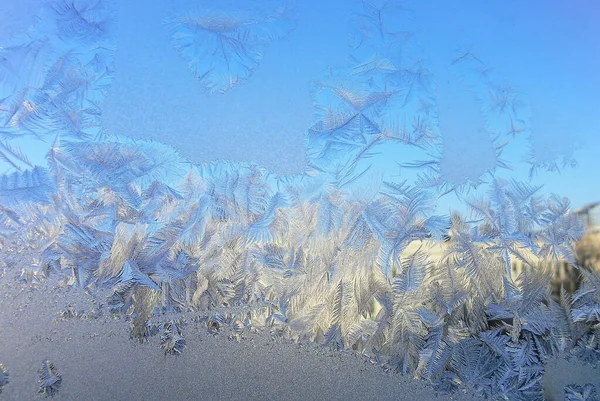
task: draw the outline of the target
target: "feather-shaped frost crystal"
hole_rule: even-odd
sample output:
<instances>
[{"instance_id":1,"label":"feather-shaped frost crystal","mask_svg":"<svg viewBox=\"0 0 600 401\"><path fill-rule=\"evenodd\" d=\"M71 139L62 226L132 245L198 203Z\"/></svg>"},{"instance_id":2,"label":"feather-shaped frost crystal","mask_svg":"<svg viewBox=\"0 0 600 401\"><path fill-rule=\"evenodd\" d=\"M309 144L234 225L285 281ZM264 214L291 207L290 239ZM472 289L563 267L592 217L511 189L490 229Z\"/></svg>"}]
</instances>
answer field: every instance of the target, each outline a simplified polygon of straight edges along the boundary
<instances>
[{"instance_id":1,"label":"feather-shaped frost crystal","mask_svg":"<svg viewBox=\"0 0 600 401\"><path fill-rule=\"evenodd\" d=\"M572 384L565 386L564 390L565 396L565 401L599 401L600 399L596 391L596 388L592 384L588 383L583 386Z\"/></svg>"},{"instance_id":2,"label":"feather-shaped frost crystal","mask_svg":"<svg viewBox=\"0 0 600 401\"><path fill-rule=\"evenodd\" d=\"M51 179L47 170L36 165L33 169L20 172L14 172L10 174L5 174L0 176L0 203L7 205L11 205L20 202L36 201L41 202L45 202L49 201L48 194L54 192L54 184Z\"/></svg>"},{"instance_id":3,"label":"feather-shaped frost crystal","mask_svg":"<svg viewBox=\"0 0 600 401\"><path fill-rule=\"evenodd\" d=\"M161 349L163 349L165 355L169 354L176 355L180 355L185 347L185 339L179 326L181 326L176 322L172 321L165 324L164 327L164 332L161 338Z\"/></svg>"},{"instance_id":4,"label":"feather-shaped frost crystal","mask_svg":"<svg viewBox=\"0 0 600 401\"><path fill-rule=\"evenodd\" d=\"M7 385L9 382L9 375L7 370L0 362L0 395L2 392L3 387Z\"/></svg>"},{"instance_id":5,"label":"feather-shaped frost crystal","mask_svg":"<svg viewBox=\"0 0 600 401\"><path fill-rule=\"evenodd\" d=\"M169 13L164 23L168 28L172 44L186 62L190 70L199 80L208 92L218 92L223 93L250 77L262 58L265 50L271 41L282 38L292 30L294 25L291 15L291 4L282 5L272 1L248 1L242 2L224 1L214 1L201 8L184 13L178 10Z\"/></svg>"},{"instance_id":6,"label":"feather-shaped frost crystal","mask_svg":"<svg viewBox=\"0 0 600 401\"><path fill-rule=\"evenodd\" d=\"M42 367L38 370L39 376L40 385L39 392L52 397L56 395L62 383L62 378L60 374L57 370L54 364L50 360L46 360L42 362Z\"/></svg>"}]
</instances>

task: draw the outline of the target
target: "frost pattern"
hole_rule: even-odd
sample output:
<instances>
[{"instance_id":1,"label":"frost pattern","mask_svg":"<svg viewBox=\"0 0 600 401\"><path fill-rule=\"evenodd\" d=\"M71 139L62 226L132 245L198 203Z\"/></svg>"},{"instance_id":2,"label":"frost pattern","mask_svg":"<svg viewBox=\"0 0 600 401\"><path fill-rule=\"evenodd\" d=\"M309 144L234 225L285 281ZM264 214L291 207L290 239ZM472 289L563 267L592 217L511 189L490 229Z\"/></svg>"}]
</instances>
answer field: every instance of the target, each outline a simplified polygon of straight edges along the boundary
<instances>
[{"instance_id":1,"label":"frost pattern","mask_svg":"<svg viewBox=\"0 0 600 401\"><path fill-rule=\"evenodd\" d=\"M182 334L179 323L172 321L165 324L164 327L164 332L161 338L161 347L163 350L165 355L169 354L176 355L181 355L182 352L185 346L185 339Z\"/></svg>"},{"instance_id":2,"label":"frost pattern","mask_svg":"<svg viewBox=\"0 0 600 401\"><path fill-rule=\"evenodd\" d=\"M52 362L48 360L42 362L42 367L38 370L39 375L40 387L39 392L47 396L51 396L52 397L57 394L61 386L62 382L62 378L60 374Z\"/></svg>"},{"instance_id":3,"label":"frost pattern","mask_svg":"<svg viewBox=\"0 0 600 401\"><path fill-rule=\"evenodd\" d=\"M550 356L567 355L595 365L600 362L600 275L582 267L583 283L575 293L551 294L552 264L562 259L576 266L572 243L583 235L583 226L564 197L540 197L538 185L503 178L495 169L504 166L499 143L497 163L484 178L464 183L448 182L441 169L442 146L430 74L424 62L410 56L395 57L413 35L388 29L383 13L392 3L377 7L364 1L350 67L327 71L312 87L319 119L307 131L308 170L302 175L278 177L251 163L218 163L190 166L172 149L155 142L133 140L97 132L64 129L49 117L59 110L81 117L91 105L88 91L66 79L86 72L77 53L65 53L55 69L39 63L38 50L72 38L85 43L102 43L109 22L94 3L55 3L51 10L58 25L57 39L33 37L27 51L3 47L2 85L18 89L2 102L6 143L0 147L5 159L13 161L13 171L0 177L0 260L4 269L21 269L20 280L35 283L51 270L63 276L67 283L97 295L110 290L109 307L115 313L132 313L131 336L142 342L159 328L152 320L169 312L192 311L214 334L231 325L238 341L248 327L267 327L275 334L299 340L307 339L335 348L352 348L388 369L428 380L441 391L473 386L486 396L501 395L507 399L541 399L544 363ZM394 143L423 158L403 163L403 168L416 172L401 181L368 178L383 143ZM53 142L47 156L48 170L29 165L26 156L8 141L20 136L49 136ZM490 111L506 114L512 131L503 136L518 137L521 130L510 90L500 87L490 94ZM460 194L471 209L471 217L436 215L436 199L452 190ZM180 354L185 345L179 321L165 324L160 343L165 353ZM40 371L43 392L54 393L62 380L47 360ZM101 50L93 55L92 71L108 73L110 62ZM453 60L453 65L480 59L466 51ZM24 63L17 78L8 66L19 60ZM21 74L42 70L41 79ZM570 396L577 396L586 389L570 388ZM512 271L515 260L525 267L519 272ZM11 121L24 110L28 118ZM484 193L469 193L469 188L488 190Z\"/></svg>"},{"instance_id":4,"label":"frost pattern","mask_svg":"<svg viewBox=\"0 0 600 401\"><path fill-rule=\"evenodd\" d=\"M583 386L580 386L573 384L566 386L564 390L565 392L565 401L595 401L600 399L599 395L598 397L595 387L589 383Z\"/></svg>"},{"instance_id":5,"label":"frost pattern","mask_svg":"<svg viewBox=\"0 0 600 401\"><path fill-rule=\"evenodd\" d=\"M512 399L538 397L543 364L547 357L566 352L592 363L599 362L597 335L600 277L585 270L585 283L572 297L564 292L558 302L550 297L551 261L569 252L572 241L582 233L581 223L574 219L565 199L535 199L535 188L498 182L494 200L471 207L491 218L467 222L458 215L446 220L428 212L431 201L425 189L385 182L372 199L357 199L352 193L307 176L278 178L255 166L245 164L203 165L191 168L174 187L156 180L143 186L130 179L117 186L113 181L100 183L90 170L110 167L97 164L114 149L107 140L64 154L52 171L59 189L43 213L32 215L53 222L44 242L46 258L38 264L64 272L73 283L90 291L112 288L110 303L119 312L133 307L141 319L133 325L135 338L150 336L152 311L195 311L209 314L205 319L208 329L218 331L229 321L241 330L249 324L269 327L278 333L298 339L310 339L336 348L350 347L370 356L390 369L430 380L443 390L462 384L479 387L486 394L501 393ZM170 353L179 353L183 347L181 332L171 326L163 335L163 348ZM7 229L23 225L29 211L20 203L3 215ZM513 280L506 269L506 256L528 260L529 266ZM136 164L121 166L121 177L135 177ZM9 253L14 249L5 239L3 250ZM147 153L157 144L146 143ZM519 226L523 235L512 235ZM297 191L304 186L313 190Z\"/></svg>"},{"instance_id":6,"label":"frost pattern","mask_svg":"<svg viewBox=\"0 0 600 401\"><path fill-rule=\"evenodd\" d=\"M179 7L172 9L165 18L164 23L168 30L173 46L188 65L189 69L198 79L208 92L224 93L249 78L258 65L266 49L271 41L281 39L293 29L292 5L274 1L244 1L242 10L240 2L230 2L212 1L184 10Z\"/></svg>"},{"instance_id":7,"label":"frost pattern","mask_svg":"<svg viewBox=\"0 0 600 401\"><path fill-rule=\"evenodd\" d=\"M9 376L8 372L4 366L0 363L0 395L2 392L3 387L7 385L9 382Z\"/></svg>"}]
</instances>

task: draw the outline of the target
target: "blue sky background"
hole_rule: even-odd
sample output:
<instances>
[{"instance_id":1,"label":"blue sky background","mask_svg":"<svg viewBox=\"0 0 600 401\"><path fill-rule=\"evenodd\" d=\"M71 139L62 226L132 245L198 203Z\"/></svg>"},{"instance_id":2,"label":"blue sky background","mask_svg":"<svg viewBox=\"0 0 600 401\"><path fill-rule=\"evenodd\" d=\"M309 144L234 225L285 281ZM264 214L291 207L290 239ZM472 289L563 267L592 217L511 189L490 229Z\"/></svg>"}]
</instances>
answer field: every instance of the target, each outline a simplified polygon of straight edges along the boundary
<instances>
[{"instance_id":1,"label":"blue sky background","mask_svg":"<svg viewBox=\"0 0 600 401\"><path fill-rule=\"evenodd\" d=\"M501 175L526 179L529 165L521 162L531 145L537 161L547 161L572 155L579 166L563 169L560 173L540 171L533 183L544 184L544 191L569 196L575 208L600 199L598 178L600 149L600 38L600 5L595 1L474 1L406 1L403 8L388 16L390 25L415 34L410 52L421 58L433 75L441 131L444 139L443 170L448 177L479 176L491 163L489 137L480 131L486 123L484 106L477 98L486 92L477 86L478 72L454 67L451 63L462 51L469 50L490 67L495 80L513 87L518 93L532 140L517 139L507 147L506 154L518 168ZM207 94L174 49L163 23L166 6L184 9L197 2L179 0L175 3L163 1L132 0L118 2L118 37L115 64L116 76L103 105L103 126L111 133L158 140L176 147L182 155L194 162L228 159L255 161L279 174L300 173L305 167L304 132L316 121L309 90L311 81L333 68L348 67L354 14L361 11L361 2L353 0L297 0L294 12L297 27L287 38L273 41L266 49L260 64L250 79L225 94ZM0 0L4 15L0 30L0 41L30 25L38 0L19 1ZM409 161L416 156L390 146L384 150L381 166L391 174L403 174L395 162ZM20 146L30 154L43 154L49 145L33 142ZM452 193L439 201L441 209L461 207Z\"/></svg>"}]
</instances>

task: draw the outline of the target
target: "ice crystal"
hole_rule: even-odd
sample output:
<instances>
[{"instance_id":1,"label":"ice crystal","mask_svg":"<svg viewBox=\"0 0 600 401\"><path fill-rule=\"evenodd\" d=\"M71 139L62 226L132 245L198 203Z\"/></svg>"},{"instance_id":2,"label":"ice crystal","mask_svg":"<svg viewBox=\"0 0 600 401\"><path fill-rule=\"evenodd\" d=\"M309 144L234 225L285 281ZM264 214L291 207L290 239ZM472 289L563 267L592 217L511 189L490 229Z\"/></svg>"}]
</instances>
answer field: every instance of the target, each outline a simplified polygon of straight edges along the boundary
<instances>
[{"instance_id":1,"label":"ice crystal","mask_svg":"<svg viewBox=\"0 0 600 401\"><path fill-rule=\"evenodd\" d=\"M52 397L57 394L60 387L62 383L62 378L60 374L56 369L53 363L48 360L42 362L42 367L38 370L39 375L40 387L39 392Z\"/></svg>"},{"instance_id":2,"label":"ice crystal","mask_svg":"<svg viewBox=\"0 0 600 401\"><path fill-rule=\"evenodd\" d=\"M574 384L568 385L564 389L566 401L595 401L600 399L600 398L597 394L595 387L592 384L588 383L583 386L579 386Z\"/></svg>"},{"instance_id":3,"label":"ice crystal","mask_svg":"<svg viewBox=\"0 0 600 401\"><path fill-rule=\"evenodd\" d=\"M450 179L444 163L431 71L423 59L400 51L413 35L391 28L388 12L402 8L390 1L378 6L363 1L349 67L329 70L311 85L317 118L306 132L307 170L300 176L277 177L253 163L222 162L192 166L164 144L102 133L100 126L100 104L112 76L112 21L104 2L54 2L43 12L49 23L0 47L0 158L11 169L0 177L0 260L4 269L20 268L24 280L41 279L51 270L64 275L69 283L89 291L108 290L110 311L129 315L132 337L142 342L157 331L154 314L190 311L214 334L231 325L236 340L250 327L265 326L276 335L307 339L335 348L350 348L369 356L387 368L428 380L442 390L469 385L487 396L500 395L508 399L534 399L542 397L541 379L547 357L567 353L592 364L600 360L598 329L600 322L600 279L595 272L582 269L583 283L574 294L551 298L551 265L561 260L576 266L573 244L584 231L566 198L543 196L538 185L503 178L498 170L511 166L502 156L506 143L527 130L521 116L518 89L492 80L481 57L468 50L459 52L450 68L476 68L483 111L502 120L504 132L488 138L494 156L485 176L478 174L464 181ZM291 8L269 3L235 12L221 4L195 10L169 9L165 22L174 46L207 90L224 92L251 76L269 43L291 31ZM400 181L373 175L385 146L392 144L409 150L414 159L400 164L409 173ZM181 354L186 344L179 321L164 324L160 344L165 354ZM46 167L34 166L17 142L24 137L51 142ZM471 208L471 217L436 214L436 199L453 191ZM41 392L54 396L62 381L52 362L45 360L40 370ZM592 390L571 387L567 396L589 399ZM0 387L8 381L0 370ZM77 43L88 51L75 51ZM512 269L517 261L522 271Z\"/></svg>"},{"instance_id":4,"label":"ice crystal","mask_svg":"<svg viewBox=\"0 0 600 401\"><path fill-rule=\"evenodd\" d=\"M203 2L202 6L194 9L184 10L180 8L169 11L164 23L167 28L173 45L180 55L187 63L190 70L199 80L207 91L224 93L250 77L262 58L265 51L271 41L283 38L293 27L292 4L283 4L271 1L263 2L252 1L241 3L214 2Z\"/></svg>"},{"instance_id":5,"label":"ice crystal","mask_svg":"<svg viewBox=\"0 0 600 401\"><path fill-rule=\"evenodd\" d=\"M172 321L165 324L164 327L164 332L161 336L161 349L163 349L165 355L169 354L176 355L181 355L182 352L185 346L185 339L182 334L179 322Z\"/></svg>"},{"instance_id":6,"label":"ice crystal","mask_svg":"<svg viewBox=\"0 0 600 401\"><path fill-rule=\"evenodd\" d=\"M7 370L0 362L0 395L2 392L2 388L8 384L9 382L9 375Z\"/></svg>"}]
</instances>

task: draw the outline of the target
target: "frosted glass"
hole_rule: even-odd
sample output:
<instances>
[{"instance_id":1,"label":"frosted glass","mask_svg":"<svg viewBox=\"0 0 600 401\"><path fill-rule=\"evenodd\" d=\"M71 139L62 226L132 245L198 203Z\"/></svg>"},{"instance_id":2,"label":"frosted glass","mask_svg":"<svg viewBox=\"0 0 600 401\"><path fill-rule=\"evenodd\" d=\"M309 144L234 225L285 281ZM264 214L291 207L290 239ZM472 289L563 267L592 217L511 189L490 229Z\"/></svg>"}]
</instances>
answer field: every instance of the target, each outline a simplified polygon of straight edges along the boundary
<instances>
[{"instance_id":1,"label":"frosted glass","mask_svg":"<svg viewBox=\"0 0 600 401\"><path fill-rule=\"evenodd\" d=\"M276 338L356 352L384 369L427 381L437 392L538 400L548 393L552 359L568 355L580 363L599 364L600 282L597 217L600 195L595 169L600 143L600 81L599 8L593 3L528 2L340 1L178 1L29 0L17 3L0 1L0 283L20 304L25 287L39 295L44 287L55 297L66 289L98 306L85 313L69 305L59 312L55 324L74 318L103 319L103 313L128 322L129 337L142 343L155 342L164 358L185 357L198 329L242 343L252 334L267 333ZM67 384L74 368L51 355L38 370L40 394L80 398ZM0 389L11 397L30 398L20 383L11 388L10 364L20 369L17 346L0 365ZM559 388L571 399L593 399L597 384L572 381ZM30 313L6 303L13 316ZM306 399L321 398L308 385ZM103 386L89 386L93 399Z\"/></svg>"}]
</instances>

